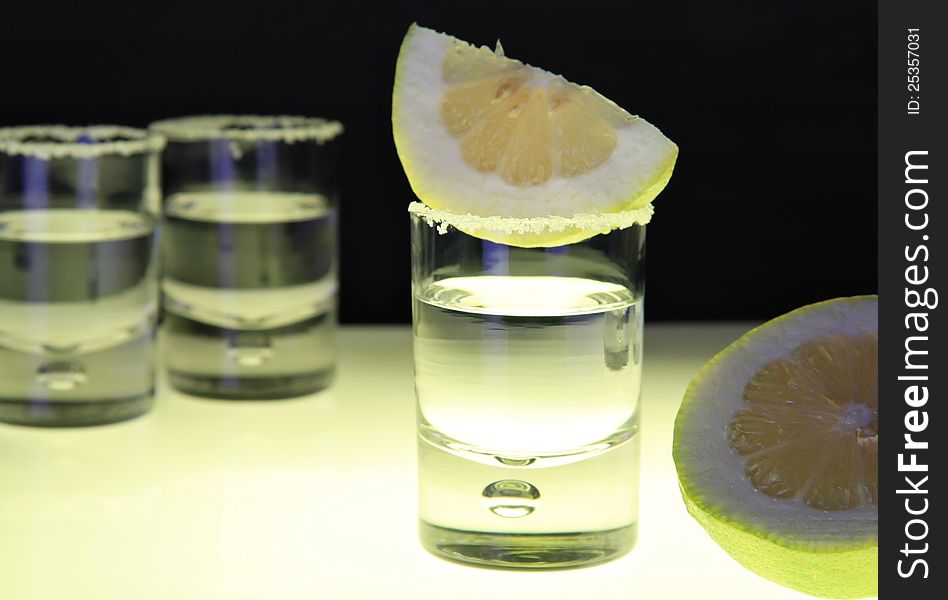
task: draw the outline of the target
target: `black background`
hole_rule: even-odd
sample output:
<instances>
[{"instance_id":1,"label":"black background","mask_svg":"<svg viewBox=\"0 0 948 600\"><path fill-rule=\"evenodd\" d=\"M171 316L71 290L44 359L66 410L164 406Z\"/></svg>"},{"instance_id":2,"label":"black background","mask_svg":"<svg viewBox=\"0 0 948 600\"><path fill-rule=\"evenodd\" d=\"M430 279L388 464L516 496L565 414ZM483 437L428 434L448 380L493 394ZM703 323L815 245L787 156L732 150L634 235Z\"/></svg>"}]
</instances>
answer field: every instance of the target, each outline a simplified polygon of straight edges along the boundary
<instances>
[{"instance_id":1,"label":"black background","mask_svg":"<svg viewBox=\"0 0 948 600\"><path fill-rule=\"evenodd\" d=\"M482 45L502 39L507 54L593 87L622 106L659 126L681 149L675 176L656 202L656 214L648 233L648 319L764 319L819 299L876 291L876 3L720 0L713 2L453 3L379 5L368 3L126 3L117 9L84 2L0 7L0 34L4 43L0 90L0 125L57 122L76 124L112 122L141 126L160 118L200 113L301 114L337 118L345 124L342 224L341 318L345 322L407 322L409 318L409 253L406 205L413 198L397 159L391 137L390 100L395 61L401 38L412 20Z\"/></svg>"}]
</instances>

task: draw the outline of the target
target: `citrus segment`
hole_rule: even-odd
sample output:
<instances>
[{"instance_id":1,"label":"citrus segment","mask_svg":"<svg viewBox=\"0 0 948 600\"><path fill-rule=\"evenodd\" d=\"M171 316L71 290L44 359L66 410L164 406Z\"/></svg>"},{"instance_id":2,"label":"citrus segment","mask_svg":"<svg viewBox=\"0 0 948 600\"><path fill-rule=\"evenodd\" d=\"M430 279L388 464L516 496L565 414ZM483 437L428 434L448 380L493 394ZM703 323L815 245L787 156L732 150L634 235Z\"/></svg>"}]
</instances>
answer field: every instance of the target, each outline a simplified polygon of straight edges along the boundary
<instances>
[{"instance_id":1,"label":"citrus segment","mask_svg":"<svg viewBox=\"0 0 948 600\"><path fill-rule=\"evenodd\" d=\"M553 109L554 114L554 138L553 149L558 167L558 173L564 177L573 177L589 171L607 160L615 149L617 144L617 137L614 130L605 119L595 115L589 107L584 109L584 105L593 104L583 97L582 91L569 94L565 93L557 100Z\"/></svg>"}]
</instances>

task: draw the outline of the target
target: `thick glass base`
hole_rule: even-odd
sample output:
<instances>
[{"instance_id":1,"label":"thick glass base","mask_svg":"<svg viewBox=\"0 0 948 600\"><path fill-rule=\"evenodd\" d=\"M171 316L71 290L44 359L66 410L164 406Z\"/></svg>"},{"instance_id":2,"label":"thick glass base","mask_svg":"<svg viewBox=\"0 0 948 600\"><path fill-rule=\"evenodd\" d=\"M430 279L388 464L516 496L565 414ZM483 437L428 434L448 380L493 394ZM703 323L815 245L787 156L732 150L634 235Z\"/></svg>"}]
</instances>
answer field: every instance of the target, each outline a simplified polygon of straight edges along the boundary
<instances>
[{"instance_id":1,"label":"thick glass base","mask_svg":"<svg viewBox=\"0 0 948 600\"><path fill-rule=\"evenodd\" d=\"M324 313L292 324L270 329L235 329L215 326L169 311L165 312L165 360L170 384L177 390L188 394L216 399L261 400L291 398L320 391L332 384L335 368L334 319L331 313Z\"/></svg>"},{"instance_id":2,"label":"thick glass base","mask_svg":"<svg viewBox=\"0 0 948 600\"><path fill-rule=\"evenodd\" d=\"M636 525L605 531L561 534L524 534L469 532L439 527L421 521L419 528L420 538L424 548L437 556L464 563L497 568L528 569L557 569L589 566L613 560L629 552L634 546L637 535Z\"/></svg>"},{"instance_id":3,"label":"thick glass base","mask_svg":"<svg viewBox=\"0 0 948 600\"><path fill-rule=\"evenodd\" d=\"M33 400L20 400L0 399L0 422L12 424L40 427L76 427L108 424L129 420L147 413L153 405L154 395L151 391L144 395L119 400L97 401L56 402Z\"/></svg>"},{"instance_id":4,"label":"thick glass base","mask_svg":"<svg viewBox=\"0 0 948 600\"><path fill-rule=\"evenodd\" d=\"M0 422L41 427L70 427L100 425L128 420L148 412L154 401L154 387L153 333L150 323L146 323L135 336L125 337L129 331L109 331L100 338L117 337L120 343L98 347L93 344L78 347L74 352L36 352L0 345Z\"/></svg>"},{"instance_id":5,"label":"thick glass base","mask_svg":"<svg viewBox=\"0 0 948 600\"><path fill-rule=\"evenodd\" d=\"M310 373L270 377L252 377L204 376L168 370L168 381L176 390L188 394L210 398L236 400L263 400L291 398L317 392L329 387L334 379L334 368Z\"/></svg>"},{"instance_id":6,"label":"thick glass base","mask_svg":"<svg viewBox=\"0 0 948 600\"><path fill-rule=\"evenodd\" d=\"M433 554L455 561L490 567L525 569L551 569L580 567L608 561L627 553L634 545L637 533L639 441L636 427L632 427L626 439L613 446L574 455L515 459L462 451L435 444L423 436L419 436L419 515L421 543Z\"/></svg>"}]
</instances>

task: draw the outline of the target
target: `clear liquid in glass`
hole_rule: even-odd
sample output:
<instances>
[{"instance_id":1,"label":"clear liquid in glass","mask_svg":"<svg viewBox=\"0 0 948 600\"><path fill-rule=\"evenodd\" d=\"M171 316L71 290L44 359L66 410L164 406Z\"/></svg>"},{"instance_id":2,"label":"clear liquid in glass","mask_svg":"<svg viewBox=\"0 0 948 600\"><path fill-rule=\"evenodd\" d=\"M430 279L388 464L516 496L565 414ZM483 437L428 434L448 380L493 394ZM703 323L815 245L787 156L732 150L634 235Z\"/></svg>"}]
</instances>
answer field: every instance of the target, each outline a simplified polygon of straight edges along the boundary
<instances>
[{"instance_id":1,"label":"clear liquid in glass","mask_svg":"<svg viewBox=\"0 0 948 600\"><path fill-rule=\"evenodd\" d=\"M167 365L171 383L179 390L212 397L257 399L287 397L316 391L330 384L334 372L335 250L335 213L325 199L315 194L243 191L239 192L195 192L168 197L164 210L162 291L164 296Z\"/></svg>"},{"instance_id":2,"label":"clear liquid in glass","mask_svg":"<svg viewBox=\"0 0 948 600\"><path fill-rule=\"evenodd\" d=\"M535 276L481 276L444 278L415 291L414 344L419 423L420 511L422 542L440 554L468 562L525 567L558 567L602 561L626 551L634 543L638 496L638 404L641 375L642 301L623 286L575 277Z\"/></svg>"}]
</instances>

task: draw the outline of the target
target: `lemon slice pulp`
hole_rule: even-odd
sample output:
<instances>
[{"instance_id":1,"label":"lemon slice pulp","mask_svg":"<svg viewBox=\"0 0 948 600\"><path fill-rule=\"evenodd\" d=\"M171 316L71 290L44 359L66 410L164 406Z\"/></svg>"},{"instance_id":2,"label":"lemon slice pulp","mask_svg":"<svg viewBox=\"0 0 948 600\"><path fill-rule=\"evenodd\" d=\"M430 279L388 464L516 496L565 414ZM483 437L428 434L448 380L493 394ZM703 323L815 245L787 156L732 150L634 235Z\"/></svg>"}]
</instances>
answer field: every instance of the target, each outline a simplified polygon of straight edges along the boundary
<instances>
[{"instance_id":1,"label":"lemon slice pulp","mask_svg":"<svg viewBox=\"0 0 948 600\"><path fill-rule=\"evenodd\" d=\"M877 374L878 338L873 332L856 336L831 334L801 345L789 356L769 363L753 374L742 395L748 407L738 410L729 427L729 445L737 454L748 456L745 472L757 490L774 498L800 498L806 506L825 511L852 509L877 502L878 410Z\"/></svg>"}]
</instances>

